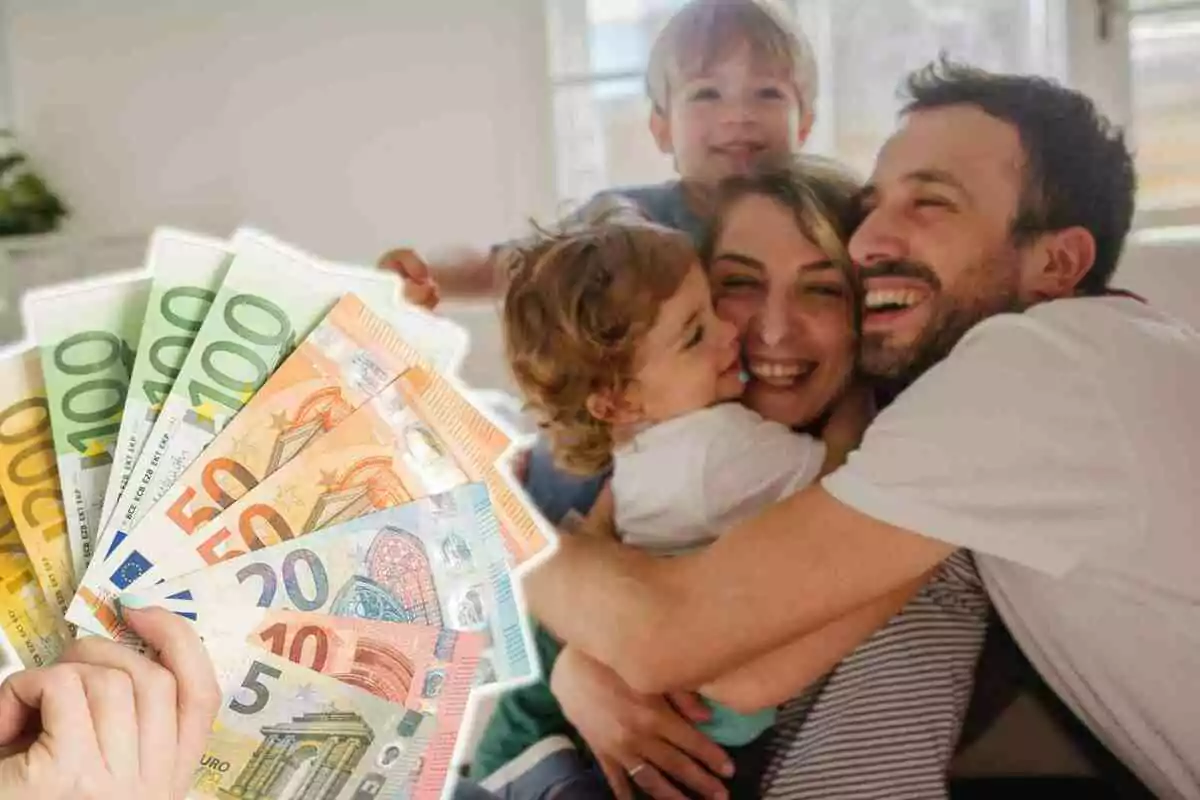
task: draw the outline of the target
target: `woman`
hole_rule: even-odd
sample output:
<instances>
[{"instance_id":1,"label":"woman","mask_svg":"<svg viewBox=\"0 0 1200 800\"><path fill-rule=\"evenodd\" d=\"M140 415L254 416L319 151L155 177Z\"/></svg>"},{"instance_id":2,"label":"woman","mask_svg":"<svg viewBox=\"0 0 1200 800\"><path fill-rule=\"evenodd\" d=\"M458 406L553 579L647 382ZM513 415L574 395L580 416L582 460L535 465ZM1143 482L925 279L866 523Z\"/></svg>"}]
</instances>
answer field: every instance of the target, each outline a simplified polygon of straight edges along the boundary
<instances>
[{"instance_id":1,"label":"woman","mask_svg":"<svg viewBox=\"0 0 1200 800\"><path fill-rule=\"evenodd\" d=\"M749 381L743 402L764 416L798 429L820 429L832 409L856 400L847 390L855 354L857 310L844 244L854 224L856 187L821 163L808 160L803 175L783 174L733 179L722 187L717 202L717 225L704 249L718 314L737 328ZM899 770L912 784L891 795L895 769L880 770L879 748L873 743L869 779L885 787L878 796L902 796L907 787L924 798L944 793L944 771L957 735L958 713L966 703L987 609L982 590L964 556L914 599L912 609L879 634L877 648L863 647L835 673L827 688L790 705L780 722L764 787L817 796L844 791L848 774L860 785L865 765L848 756L879 723L871 704L918 715L925 732L913 737L910 729L894 728L884 744L910 763ZM644 792L656 797L678 797L682 786L704 796L720 796L723 786L712 773L720 771L724 753L685 722L664 698L637 697L610 671L567 647L551 671L551 685L568 719L594 753L618 796L628 795L627 773ZM760 660L705 688L710 697L719 689L732 702L748 710L775 705L809 687L904 604L904 596L884 615L837 630L795 654ZM535 500L558 501L554 517L570 506L585 511L597 484L564 486L536 453L530 469ZM852 688L883 668L898 668L903 675L904 692L915 686L924 700L921 708L908 708L887 681L876 681L877 692ZM944 657L940 674L930 679L929 661L910 663L880 654L902 639L915 637L933 658Z\"/></svg>"}]
</instances>

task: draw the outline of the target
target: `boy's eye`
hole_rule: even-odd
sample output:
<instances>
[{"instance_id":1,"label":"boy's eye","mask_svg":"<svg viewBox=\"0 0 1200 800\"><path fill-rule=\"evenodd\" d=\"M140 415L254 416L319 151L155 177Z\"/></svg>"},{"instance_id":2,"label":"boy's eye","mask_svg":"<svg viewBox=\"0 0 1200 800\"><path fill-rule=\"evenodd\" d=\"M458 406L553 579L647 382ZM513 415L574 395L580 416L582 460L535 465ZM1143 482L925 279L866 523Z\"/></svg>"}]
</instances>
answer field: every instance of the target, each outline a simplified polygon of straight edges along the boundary
<instances>
[{"instance_id":1,"label":"boy's eye","mask_svg":"<svg viewBox=\"0 0 1200 800\"><path fill-rule=\"evenodd\" d=\"M699 325L685 343L685 349L690 349L700 344L703 340L705 331L704 326Z\"/></svg>"},{"instance_id":2,"label":"boy's eye","mask_svg":"<svg viewBox=\"0 0 1200 800\"><path fill-rule=\"evenodd\" d=\"M707 101L719 99L719 93L715 87L701 87L692 91L689 99Z\"/></svg>"},{"instance_id":3,"label":"boy's eye","mask_svg":"<svg viewBox=\"0 0 1200 800\"><path fill-rule=\"evenodd\" d=\"M778 100L784 99L785 96L783 90L778 87L764 87L757 92L758 96L763 99Z\"/></svg>"}]
</instances>

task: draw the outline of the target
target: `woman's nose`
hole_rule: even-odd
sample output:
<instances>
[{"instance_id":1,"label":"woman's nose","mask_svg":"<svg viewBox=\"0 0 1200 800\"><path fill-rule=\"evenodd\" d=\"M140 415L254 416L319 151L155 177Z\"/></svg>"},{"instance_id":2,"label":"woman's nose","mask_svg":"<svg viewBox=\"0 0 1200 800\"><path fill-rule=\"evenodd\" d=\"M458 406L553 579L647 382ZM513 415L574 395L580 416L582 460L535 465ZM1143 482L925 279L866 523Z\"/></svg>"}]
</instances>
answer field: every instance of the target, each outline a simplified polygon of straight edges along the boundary
<instances>
[{"instance_id":1,"label":"woman's nose","mask_svg":"<svg viewBox=\"0 0 1200 800\"><path fill-rule=\"evenodd\" d=\"M774 346L782 342L787 335L791 325L790 316L782 302L767 300L758 318L758 325L759 335L765 345Z\"/></svg>"}]
</instances>

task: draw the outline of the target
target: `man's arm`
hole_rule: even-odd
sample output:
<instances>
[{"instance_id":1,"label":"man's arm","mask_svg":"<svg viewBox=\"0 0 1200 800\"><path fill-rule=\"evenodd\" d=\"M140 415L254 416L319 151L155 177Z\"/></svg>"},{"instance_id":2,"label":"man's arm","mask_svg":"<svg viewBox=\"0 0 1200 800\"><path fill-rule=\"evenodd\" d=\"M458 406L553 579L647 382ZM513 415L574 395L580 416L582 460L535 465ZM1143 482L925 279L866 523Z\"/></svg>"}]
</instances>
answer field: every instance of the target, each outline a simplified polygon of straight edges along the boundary
<instances>
[{"instance_id":1,"label":"man's arm","mask_svg":"<svg viewBox=\"0 0 1200 800\"><path fill-rule=\"evenodd\" d=\"M800 694L832 669L897 614L928 579L928 575L888 594L810 634L769 652L702 687L700 693L741 713L751 713L779 705Z\"/></svg>"},{"instance_id":2,"label":"man's arm","mask_svg":"<svg viewBox=\"0 0 1200 800\"><path fill-rule=\"evenodd\" d=\"M842 504L819 487L811 487L784 500L738 526L700 553L658 560L605 541L564 536L555 555L525 577L525 594L531 611L559 636L617 671L631 686L646 693L692 688L788 642L814 632L891 591L916 581L950 555L955 547L879 521Z\"/></svg>"}]
</instances>

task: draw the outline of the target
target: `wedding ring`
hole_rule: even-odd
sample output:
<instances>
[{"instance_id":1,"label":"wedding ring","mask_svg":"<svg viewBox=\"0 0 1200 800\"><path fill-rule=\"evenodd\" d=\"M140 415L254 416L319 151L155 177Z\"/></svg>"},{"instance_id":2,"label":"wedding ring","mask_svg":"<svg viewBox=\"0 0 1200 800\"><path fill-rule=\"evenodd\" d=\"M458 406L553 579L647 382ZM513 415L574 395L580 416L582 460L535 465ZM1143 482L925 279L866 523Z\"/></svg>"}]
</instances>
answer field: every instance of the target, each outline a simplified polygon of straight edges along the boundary
<instances>
[{"instance_id":1,"label":"wedding ring","mask_svg":"<svg viewBox=\"0 0 1200 800\"><path fill-rule=\"evenodd\" d=\"M641 762L626 771L630 778L634 778L641 771L645 769L649 765L645 762Z\"/></svg>"}]
</instances>

